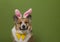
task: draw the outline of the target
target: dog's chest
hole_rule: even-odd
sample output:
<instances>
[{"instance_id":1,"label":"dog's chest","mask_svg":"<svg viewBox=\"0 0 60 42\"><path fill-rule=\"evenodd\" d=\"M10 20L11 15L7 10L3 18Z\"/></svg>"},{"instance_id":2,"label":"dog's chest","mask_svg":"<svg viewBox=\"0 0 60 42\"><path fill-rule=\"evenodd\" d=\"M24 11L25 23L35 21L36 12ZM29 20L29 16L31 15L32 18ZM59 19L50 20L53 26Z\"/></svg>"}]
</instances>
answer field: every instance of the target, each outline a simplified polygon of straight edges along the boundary
<instances>
[{"instance_id":1,"label":"dog's chest","mask_svg":"<svg viewBox=\"0 0 60 42\"><path fill-rule=\"evenodd\" d=\"M25 34L20 34L16 33L15 27L14 29L13 27L12 32L13 36L15 41L20 42L28 42L31 36L31 33Z\"/></svg>"}]
</instances>

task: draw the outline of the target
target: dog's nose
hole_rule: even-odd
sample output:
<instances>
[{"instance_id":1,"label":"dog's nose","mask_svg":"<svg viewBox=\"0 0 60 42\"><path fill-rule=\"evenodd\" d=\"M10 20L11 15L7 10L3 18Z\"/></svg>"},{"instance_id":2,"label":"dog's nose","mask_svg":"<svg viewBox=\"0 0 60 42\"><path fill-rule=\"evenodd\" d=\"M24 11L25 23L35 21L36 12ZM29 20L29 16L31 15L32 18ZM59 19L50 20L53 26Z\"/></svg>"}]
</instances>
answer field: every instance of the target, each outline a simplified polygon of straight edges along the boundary
<instances>
[{"instance_id":1,"label":"dog's nose","mask_svg":"<svg viewBox=\"0 0 60 42\"><path fill-rule=\"evenodd\" d=\"M25 29L25 25L23 25L22 28Z\"/></svg>"}]
</instances>

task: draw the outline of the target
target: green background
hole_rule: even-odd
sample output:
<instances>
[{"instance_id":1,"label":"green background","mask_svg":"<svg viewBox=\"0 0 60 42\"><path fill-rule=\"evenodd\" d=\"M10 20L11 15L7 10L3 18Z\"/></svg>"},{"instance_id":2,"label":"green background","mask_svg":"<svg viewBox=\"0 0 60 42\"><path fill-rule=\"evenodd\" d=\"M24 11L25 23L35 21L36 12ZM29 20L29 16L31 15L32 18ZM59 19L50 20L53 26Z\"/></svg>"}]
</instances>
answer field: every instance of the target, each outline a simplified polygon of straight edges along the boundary
<instances>
[{"instance_id":1,"label":"green background","mask_svg":"<svg viewBox=\"0 0 60 42\"><path fill-rule=\"evenodd\" d=\"M35 40L35 42L60 42L60 1L58 0L0 0L0 42L12 42L11 31L11 30L13 26L13 19L14 11L17 7L21 12L22 13L23 13L30 8L34 9L33 10L32 15L32 20L33 32Z\"/></svg>"}]
</instances>

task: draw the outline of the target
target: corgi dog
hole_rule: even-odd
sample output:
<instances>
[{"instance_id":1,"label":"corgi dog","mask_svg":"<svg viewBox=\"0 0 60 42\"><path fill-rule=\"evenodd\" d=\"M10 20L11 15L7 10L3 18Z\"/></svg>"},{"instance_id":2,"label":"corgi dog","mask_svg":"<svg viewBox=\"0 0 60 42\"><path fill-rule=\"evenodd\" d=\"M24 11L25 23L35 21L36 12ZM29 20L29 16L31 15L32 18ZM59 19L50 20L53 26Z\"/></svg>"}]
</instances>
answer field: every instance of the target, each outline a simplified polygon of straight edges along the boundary
<instances>
[{"instance_id":1,"label":"corgi dog","mask_svg":"<svg viewBox=\"0 0 60 42\"><path fill-rule=\"evenodd\" d=\"M13 42L33 42L32 27L31 22L31 17L32 9L30 7L30 9L26 11L23 15L23 17L21 13L18 9L15 9L14 22L15 25L14 26L12 29Z\"/></svg>"}]
</instances>

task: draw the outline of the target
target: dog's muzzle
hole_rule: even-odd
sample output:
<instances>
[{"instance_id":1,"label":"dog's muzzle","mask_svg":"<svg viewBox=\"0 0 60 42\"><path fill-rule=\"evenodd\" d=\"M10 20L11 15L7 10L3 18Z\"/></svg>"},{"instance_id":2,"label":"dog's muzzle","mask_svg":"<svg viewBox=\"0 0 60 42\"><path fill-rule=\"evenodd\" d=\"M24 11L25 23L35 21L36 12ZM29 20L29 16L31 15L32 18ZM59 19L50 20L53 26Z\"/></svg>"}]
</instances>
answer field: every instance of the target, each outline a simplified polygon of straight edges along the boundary
<instances>
[{"instance_id":1,"label":"dog's muzzle","mask_svg":"<svg viewBox=\"0 0 60 42\"><path fill-rule=\"evenodd\" d=\"M24 25L23 24L21 28L20 26L20 30L27 30L28 29L28 25L27 27Z\"/></svg>"}]
</instances>

